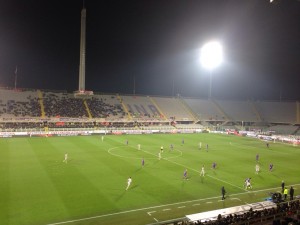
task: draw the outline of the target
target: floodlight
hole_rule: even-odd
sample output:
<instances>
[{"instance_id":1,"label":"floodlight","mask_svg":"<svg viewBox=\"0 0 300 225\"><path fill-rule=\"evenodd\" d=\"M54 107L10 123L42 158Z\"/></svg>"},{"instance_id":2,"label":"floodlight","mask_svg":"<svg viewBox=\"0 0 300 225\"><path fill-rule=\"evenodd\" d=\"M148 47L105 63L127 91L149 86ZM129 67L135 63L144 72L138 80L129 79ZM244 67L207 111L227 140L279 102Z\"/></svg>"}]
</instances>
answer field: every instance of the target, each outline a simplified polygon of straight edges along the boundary
<instances>
[{"instance_id":1,"label":"floodlight","mask_svg":"<svg viewBox=\"0 0 300 225\"><path fill-rule=\"evenodd\" d=\"M201 49L201 55L200 59L202 66L210 70L214 69L216 67L221 64L223 58L223 54L222 47L220 43L215 41L213 41L204 45Z\"/></svg>"},{"instance_id":2,"label":"floodlight","mask_svg":"<svg viewBox=\"0 0 300 225\"><path fill-rule=\"evenodd\" d=\"M212 73L213 69L220 65L223 59L223 54L222 47L220 43L215 41L211 41L204 45L201 49L201 53L200 60L203 67L209 70L210 74L210 79L209 92L208 97L211 98L212 86Z\"/></svg>"}]
</instances>

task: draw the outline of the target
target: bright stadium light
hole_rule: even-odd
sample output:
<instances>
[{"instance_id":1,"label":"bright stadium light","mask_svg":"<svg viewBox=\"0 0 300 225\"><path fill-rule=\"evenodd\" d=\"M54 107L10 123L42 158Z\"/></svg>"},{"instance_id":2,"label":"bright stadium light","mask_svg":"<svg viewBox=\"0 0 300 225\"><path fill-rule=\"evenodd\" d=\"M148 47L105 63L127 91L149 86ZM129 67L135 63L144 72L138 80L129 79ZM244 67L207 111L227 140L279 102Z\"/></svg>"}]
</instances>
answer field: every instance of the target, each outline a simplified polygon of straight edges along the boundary
<instances>
[{"instance_id":1,"label":"bright stadium light","mask_svg":"<svg viewBox=\"0 0 300 225\"><path fill-rule=\"evenodd\" d=\"M223 51L222 47L220 43L215 41L213 41L205 44L201 49L201 54L200 58L201 64L202 66L210 71L210 83L209 94L209 98L211 98L212 80L212 73L213 69L220 65L222 63L223 57Z\"/></svg>"}]
</instances>

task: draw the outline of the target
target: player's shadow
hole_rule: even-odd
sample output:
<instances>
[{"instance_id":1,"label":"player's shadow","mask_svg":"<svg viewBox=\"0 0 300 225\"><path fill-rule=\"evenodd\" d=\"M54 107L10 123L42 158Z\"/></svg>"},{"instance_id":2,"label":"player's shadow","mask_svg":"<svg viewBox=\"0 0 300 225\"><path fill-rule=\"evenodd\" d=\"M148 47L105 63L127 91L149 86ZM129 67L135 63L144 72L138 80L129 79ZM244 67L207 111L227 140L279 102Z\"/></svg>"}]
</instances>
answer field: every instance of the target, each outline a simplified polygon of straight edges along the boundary
<instances>
[{"instance_id":1,"label":"player's shadow","mask_svg":"<svg viewBox=\"0 0 300 225\"><path fill-rule=\"evenodd\" d=\"M159 160L154 161L153 164L154 165L155 165L161 161L162 160L157 159Z\"/></svg>"},{"instance_id":2,"label":"player's shadow","mask_svg":"<svg viewBox=\"0 0 300 225\"><path fill-rule=\"evenodd\" d=\"M281 179L279 176L273 173L272 174L273 176L278 178Z\"/></svg>"},{"instance_id":3,"label":"player's shadow","mask_svg":"<svg viewBox=\"0 0 300 225\"><path fill-rule=\"evenodd\" d=\"M204 181L204 176L200 176L200 180L202 184Z\"/></svg>"},{"instance_id":4,"label":"player's shadow","mask_svg":"<svg viewBox=\"0 0 300 225\"><path fill-rule=\"evenodd\" d=\"M182 179L182 183L181 188L183 189L185 185L185 183L188 181L186 179Z\"/></svg>"},{"instance_id":5,"label":"player's shadow","mask_svg":"<svg viewBox=\"0 0 300 225\"><path fill-rule=\"evenodd\" d=\"M117 197L115 200L118 202L120 200L121 200L126 193L127 192L128 192L138 187L138 185L135 185L131 187L127 190L125 190L118 196Z\"/></svg>"},{"instance_id":6,"label":"player's shadow","mask_svg":"<svg viewBox=\"0 0 300 225\"><path fill-rule=\"evenodd\" d=\"M226 208L226 198L229 198L229 196L225 196L225 198L222 202L222 207L225 208Z\"/></svg>"},{"instance_id":7,"label":"player's shadow","mask_svg":"<svg viewBox=\"0 0 300 225\"><path fill-rule=\"evenodd\" d=\"M189 182L189 180L191 177L190 176L186 178L182 178L182 188L184 188L186 182Z\"/></svg>"},{"instance_id":8,"label":"player's shadow","mask_svg":"<svg viewBox=\"0 0 300 225\"><path fill-rule=\"evenodd\" d=\"M139 185L135 185L133 186L128 190L132 190L137 188L138 186Z\"/></svg>"},{"instance_id":9,"label":"player's shadow","mask_svg":"<svg viewBox=\"0 0 300 225\"><path fill-rule=\"evenodd\" d=\"M117 202L121 199L122 199L125 194L125 193L128 191L124 190L121 195L117 196L116 200Z\"/></svg>"},{"instance_id":10,"label":"player's shadow","mask_svg":"<svg viewBox=\"0 0 300 225\"><path fill-rule=\"evenodd\" d=\"M136 173L137 173L142 170L143 167L138 168L135 172Z\"/></svg>"},{"instance_id":11,"label":"player's shadow","mask_svg":"<svg viewBox=\"0 0 300 225\"><path fill-rule=\"evenodd\" d=\"M82 160L77 160L72 159L68 160L68 163L72 163L72 165L81 165L86 164L86 161Z\"/></svg>"},{"instance_id":12,"label":"player's shadow","mask_svg":"<svg viewBox=\"0 0 300 225\"><path fill-rule=\"evenodd\" d=\"M256 194L252 192L251 193L251 189L246 191L248 191L247 194L248 192L248 197L252 199L256 197L255 196Z\"/></svg>"}]
</instances>

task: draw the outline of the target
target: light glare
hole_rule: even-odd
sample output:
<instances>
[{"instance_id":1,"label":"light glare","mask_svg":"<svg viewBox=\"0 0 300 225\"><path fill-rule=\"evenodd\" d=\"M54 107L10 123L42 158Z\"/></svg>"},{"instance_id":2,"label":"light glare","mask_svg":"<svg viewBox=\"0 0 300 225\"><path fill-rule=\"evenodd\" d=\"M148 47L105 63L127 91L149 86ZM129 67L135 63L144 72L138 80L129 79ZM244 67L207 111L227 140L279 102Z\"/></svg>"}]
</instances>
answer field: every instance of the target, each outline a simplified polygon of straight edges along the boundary
<instances>
[{"instance_id":1,"label":"light glare","mask_svg":"<svg viewBox=\"0 0 300 225\"><path fill-rule=\"evenodd\" d=\"M201 51L201 55L200 59L202 66L210 70L214 69L216 67L222 63L223 57L222 47L220 43L216 42L209 42L202 47Z\"/></svg>"}]
</instances>

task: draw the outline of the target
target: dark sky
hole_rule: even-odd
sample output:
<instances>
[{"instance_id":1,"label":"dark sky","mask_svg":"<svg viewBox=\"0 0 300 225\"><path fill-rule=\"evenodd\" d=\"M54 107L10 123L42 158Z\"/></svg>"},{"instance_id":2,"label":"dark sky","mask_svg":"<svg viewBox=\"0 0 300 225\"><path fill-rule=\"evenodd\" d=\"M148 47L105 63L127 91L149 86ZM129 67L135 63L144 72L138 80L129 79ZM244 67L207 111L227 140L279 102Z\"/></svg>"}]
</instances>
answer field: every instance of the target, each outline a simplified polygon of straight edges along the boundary
<instances>
[{"instance_id":1,"label":"dark sky","mask_svg":"<svg viewBox=\"0 0 300 225\"><path fill-rule=\"evenodd\" d=\"M209 72L200 66L200 49L204 43L212 39L219 40L224 47L224 62L213 71L212 96L216 98L233 99L250 99L273 100L300 100L300 0L275 0L272 4L267 0L142 0L135 1L127 0L112 0L102 1L98 0L85 0L87 12L86 71L86 89L106 93L133 93L135 77L135 94L171 96L174 92L186 97L207 97L209 88ZM82 0L0 0L0 86L14 86L14 74L16 65L18 65L18 87L64 90L73 91L78 89L80 34L80 14L82 7Z\"/></svg>"}]
</instances>

